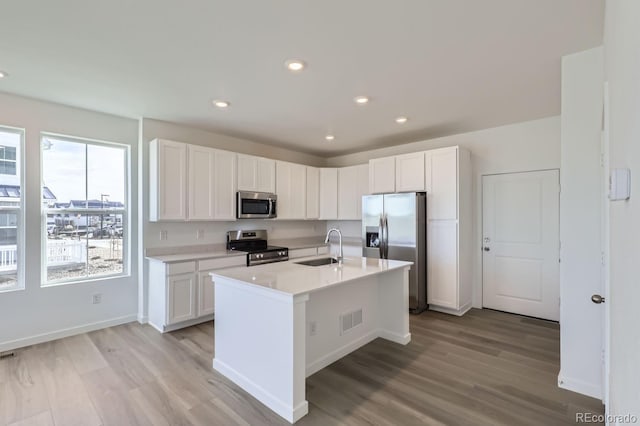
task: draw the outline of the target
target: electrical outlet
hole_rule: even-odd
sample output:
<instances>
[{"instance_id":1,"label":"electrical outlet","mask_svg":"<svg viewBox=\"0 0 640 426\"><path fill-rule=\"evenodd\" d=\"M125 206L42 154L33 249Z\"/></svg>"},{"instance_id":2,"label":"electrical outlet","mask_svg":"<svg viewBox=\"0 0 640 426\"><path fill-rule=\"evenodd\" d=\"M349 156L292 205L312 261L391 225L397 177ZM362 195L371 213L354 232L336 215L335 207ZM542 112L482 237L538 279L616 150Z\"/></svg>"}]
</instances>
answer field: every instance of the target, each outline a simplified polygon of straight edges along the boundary
<instances>
[{"instance_id":1,"label":"electrical outlet","mask_svg":"<svg viewBox=\"0 0 640 426\"><path fill-rule=\"evenodd\" d=\"M168 231L166 230L161 230L160 233L160 240L163 241L168 239Z\"/></svg>"},{"instance_id":2,"label":"electrical outlet","mask_svg":"<svg viewBox=\"0 0 640 426\"><path fill-rule=\"evenodd\" d=\"M95 304L101 304L102 294L94 294L92 298L92 303Z\"/></svg>"},{"instance_id":3,"label":"electrical outlet","mask_svg":"<svg viewBox=\"0 0 640 426\"><path fill-rule=\"evenodd\" d=\"M313 321L309 322L309 335L311 336L315 336L317 333L317 325L316 321Z\"/></svg>"},{"instance_id":4,"label":"electrical outlet","mask_svg":"<svg viewBox=\"0 0 640 426\"><path fill-rule=\"evenodd\" d=\"M204 239L205 231L202 229L198 230L197 229L196 238L199 240Z\"/></svg>"}]
</instances>

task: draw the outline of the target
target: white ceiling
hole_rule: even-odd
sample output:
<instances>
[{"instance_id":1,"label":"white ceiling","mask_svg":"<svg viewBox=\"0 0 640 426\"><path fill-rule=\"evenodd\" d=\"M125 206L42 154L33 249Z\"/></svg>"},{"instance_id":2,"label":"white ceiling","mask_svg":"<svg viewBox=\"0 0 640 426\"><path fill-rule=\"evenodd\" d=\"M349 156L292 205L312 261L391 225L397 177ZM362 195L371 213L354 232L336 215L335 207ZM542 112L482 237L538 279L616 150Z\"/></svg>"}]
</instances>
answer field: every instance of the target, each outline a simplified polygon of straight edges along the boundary
<instances>
[{"instance_id":1,"label":"white ceiling","mask_svg":"<svg viewBox=\"0 0 640 426\"><path fill-rule=\"evenodd\" d=\"M11 75L0 81L2 91L130 117L146 117L182 123L222 133L326 156L480 129L560 114L560 56L602 44L604 0L254 0L195 0L183 2L173 0L45 1L3 1L0 28L0 68ZM299 57L309 64L304 73L292 74L284 68L285 60ZM233 103L228 110L215 109L210 102L217 97ZM371 103L359 107L352 101L355 95L369 95ZM393 121L399 115L409 116L409 122L400 126ZM328 132L337 136L331 143L323 139Z\"/></svg>"}]
</instances>

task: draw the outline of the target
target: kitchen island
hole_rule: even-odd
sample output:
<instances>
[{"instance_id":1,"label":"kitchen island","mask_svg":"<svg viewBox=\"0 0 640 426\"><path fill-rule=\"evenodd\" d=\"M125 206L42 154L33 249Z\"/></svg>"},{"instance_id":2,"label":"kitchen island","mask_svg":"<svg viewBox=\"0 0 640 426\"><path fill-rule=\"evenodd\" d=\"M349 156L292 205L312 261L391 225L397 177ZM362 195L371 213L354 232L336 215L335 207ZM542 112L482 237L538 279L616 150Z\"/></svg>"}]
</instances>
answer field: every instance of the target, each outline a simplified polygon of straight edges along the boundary
<instances>
[{"instance_id":1,"label":"kitchen island","mask_svg":"<svg viewBox=\"0 0 640 426\"><path fill-rule=\"evenodd\" d=\"M318 258L302 259L257 266L226 269L210 273L215 284L215 351L213 367L288 421L294 423L309 412L305 394L305 382L307 377L373 340L379 337L404 345L410 342L408 295L408 273L412 263L399 261L356 257L346 259L342 265L332 264L317 266L304 265L299 262Z\"/></svg>"}]
</instances>

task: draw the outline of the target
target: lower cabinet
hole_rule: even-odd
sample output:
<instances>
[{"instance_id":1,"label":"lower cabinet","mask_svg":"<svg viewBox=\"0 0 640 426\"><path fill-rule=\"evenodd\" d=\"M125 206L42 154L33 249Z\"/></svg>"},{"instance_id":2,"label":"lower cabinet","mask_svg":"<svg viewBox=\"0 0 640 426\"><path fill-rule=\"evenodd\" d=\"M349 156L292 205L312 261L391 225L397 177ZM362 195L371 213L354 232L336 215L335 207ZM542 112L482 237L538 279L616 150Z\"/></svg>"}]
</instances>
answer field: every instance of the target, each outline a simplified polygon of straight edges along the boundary
<instances>
[{"instance_id":1,"label":"lower cabinet","mask_svg":"<svg viewBox=\"0 0 640 426\"><path fill-rule=\"evenodd\" d=\"M167 332L211 320L214 313L214 285L211 278L210 273L218 269L246 265L246 256L233 256L231 257L174 263L166 263L152 259L149 262L149 323L160 332Z\"/></svg>"}]
</instances>

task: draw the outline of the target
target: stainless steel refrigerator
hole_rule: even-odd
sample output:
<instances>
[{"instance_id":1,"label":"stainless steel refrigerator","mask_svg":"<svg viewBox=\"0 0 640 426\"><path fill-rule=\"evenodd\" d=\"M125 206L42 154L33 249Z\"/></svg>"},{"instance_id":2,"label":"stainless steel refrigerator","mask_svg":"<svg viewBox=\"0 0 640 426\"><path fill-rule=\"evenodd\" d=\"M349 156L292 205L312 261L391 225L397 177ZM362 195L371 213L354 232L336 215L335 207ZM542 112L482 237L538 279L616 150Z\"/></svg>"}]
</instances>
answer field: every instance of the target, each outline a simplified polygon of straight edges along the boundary
<instances>
[{"instance_id":1,"label":"stainless steel refrigerator","mask_svg":"<svg viewBox=\"0 0 640 426\"><path fill-rule=\"evenodd\" d=\"M419 313L427 309L426 293L427 289L427 246L426 193L422 192L400 193L363 196L362 205L362 231L363 257L410 261L414 263L409 273L409 308L411 313Z\"/></svg>"}]
</instances>

